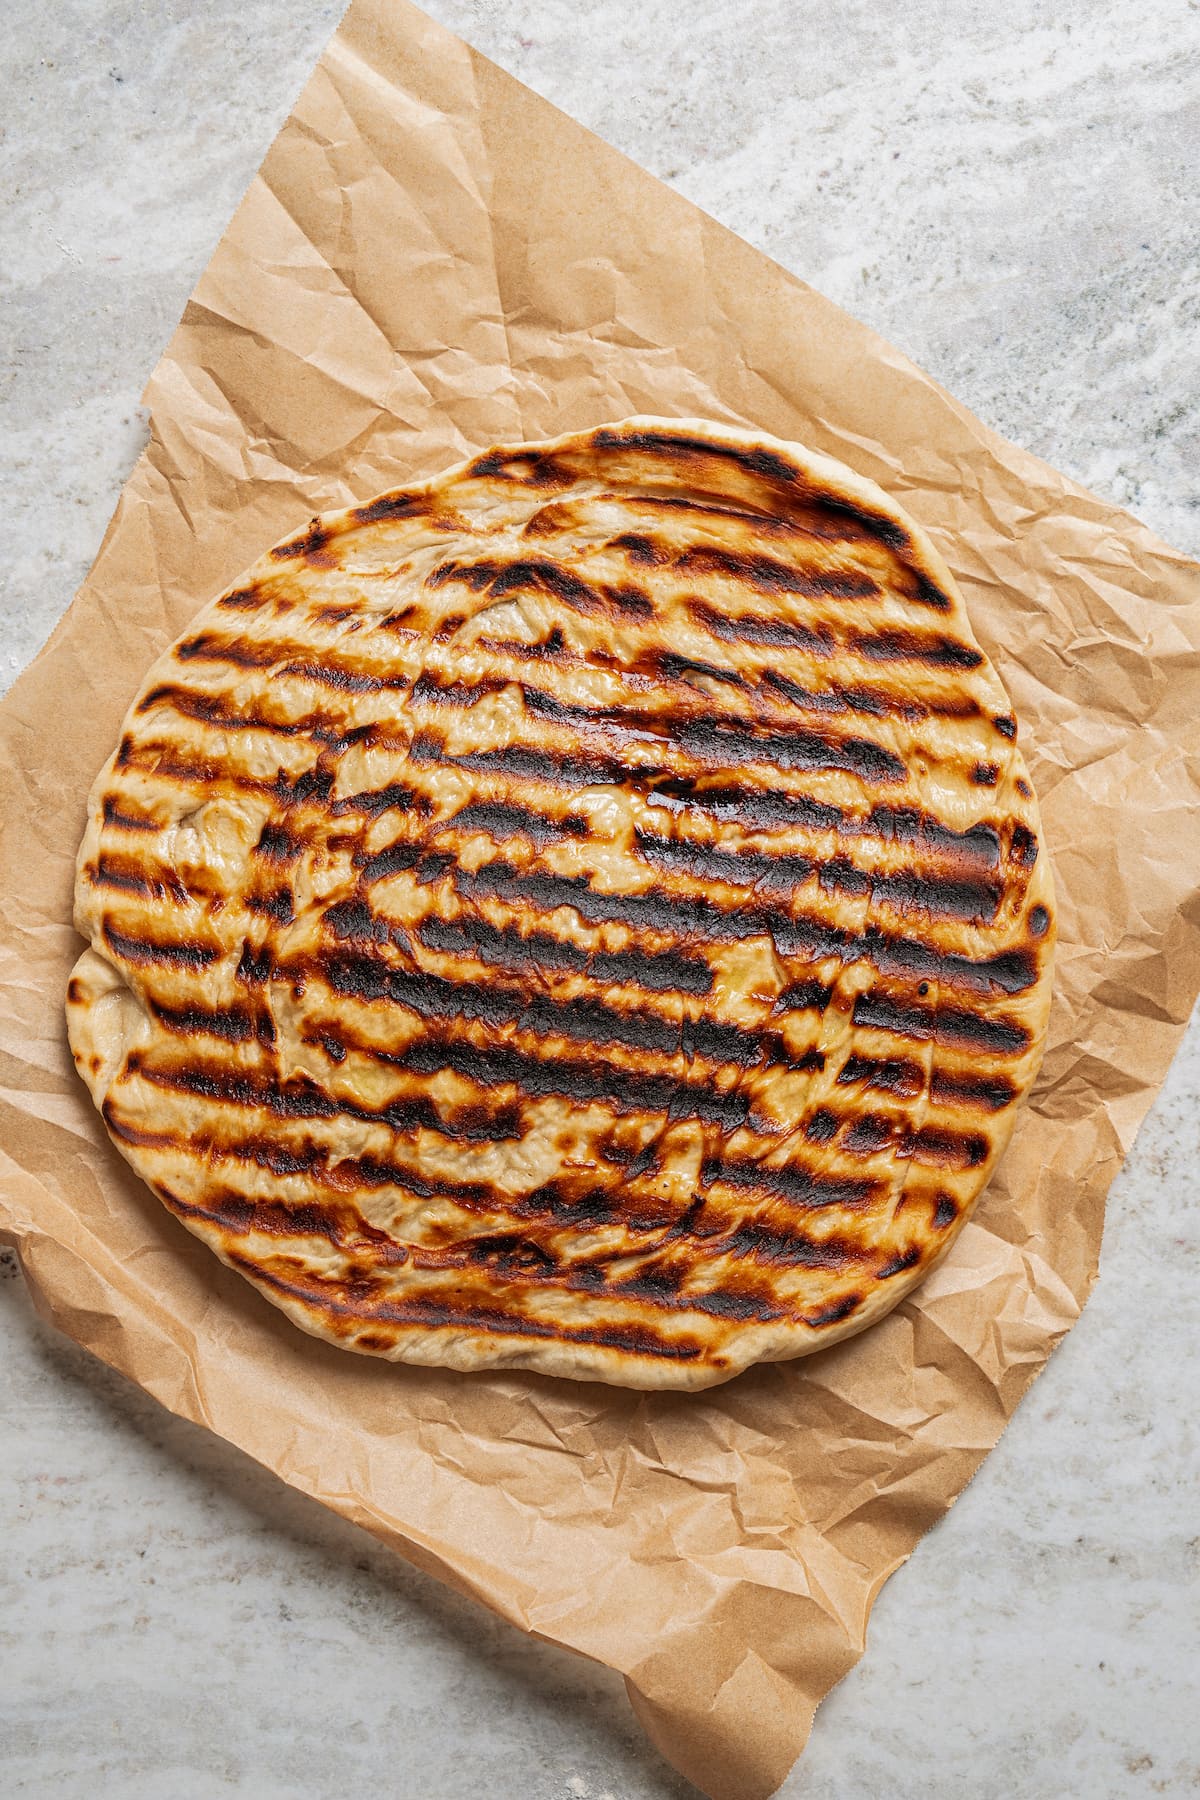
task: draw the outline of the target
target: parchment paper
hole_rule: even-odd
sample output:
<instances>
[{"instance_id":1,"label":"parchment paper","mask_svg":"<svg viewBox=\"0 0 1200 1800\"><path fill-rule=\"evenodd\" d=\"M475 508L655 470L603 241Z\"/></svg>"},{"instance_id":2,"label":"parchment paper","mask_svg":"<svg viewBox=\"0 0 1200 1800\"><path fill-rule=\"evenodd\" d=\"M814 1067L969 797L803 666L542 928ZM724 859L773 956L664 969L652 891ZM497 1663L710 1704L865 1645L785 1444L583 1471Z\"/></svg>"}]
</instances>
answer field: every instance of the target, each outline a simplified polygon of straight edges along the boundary
<instances>
[{"instance_id":1,"label":"parchment paper","mask_svg":"<svg viewBox=\"0 0 1200 1800\"><path fill-rule=\"evenodd\" d=\"M0 1219L44 1315L159 1398L521 1626L622 1670L644 1726L674 1763L717 1800L755 1800L774 1789L803 1745L816 1703L862 1653L868 1610L882 1583L962 1489L1082 1304L1096 1271L1104 1195L1176 1047L1200 981L1200 572L1132 520L994 435L902 356L400 0L355 0L222 240L147 390L154 435L128 483L90 577L46 650L0 708ZM516 1375L459 1376L372 1363L307 1339L174 1223L110 1147L66 1053L60 1006L78 944L70 927L72 868L88 788L147 664L254 555L317 509L351 502L489 444L583 427L635 412L706 415L797 438L881 481L934 533L1016 705L1041 798L1061 904L1057 995L1043 1077L999 1173L945 1265L883 1325L805 1363L762 1369L702 1396L655 1396Z\"/></svg>"}]
</instances>

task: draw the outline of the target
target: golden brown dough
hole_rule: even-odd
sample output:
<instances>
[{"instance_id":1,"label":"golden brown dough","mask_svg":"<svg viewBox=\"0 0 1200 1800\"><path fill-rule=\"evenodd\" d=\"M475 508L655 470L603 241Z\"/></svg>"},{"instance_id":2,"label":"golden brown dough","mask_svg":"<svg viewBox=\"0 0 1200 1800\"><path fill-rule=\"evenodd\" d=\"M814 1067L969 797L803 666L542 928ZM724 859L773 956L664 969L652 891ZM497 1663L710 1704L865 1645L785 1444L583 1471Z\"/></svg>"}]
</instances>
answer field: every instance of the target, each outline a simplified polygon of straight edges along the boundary
<instances>
[{"instance_id":1,"label":"golden brown dough","mask_svg":"<svg viewBox=\"0 0 1200 1800\"><path fill-rule=\"evenodd\" d=\"M923 532L873 484L797 446L699 421L634 420L542 444L501 450L312 525L264 556L153 668L94 789L78 870L76 924L89 943L68 988L71 1047L114 1141L172 1212L307 1330L362 1352L465 1369L499 1365L647 1387L703 1388L759 1360L800 1356L859 1330L892 1308L945 1252L985 1184L1037 1070L1049 1006L1054 927L1051 883L1009 702L973 636L953 579Z\"/></svg>"}]
</instances>

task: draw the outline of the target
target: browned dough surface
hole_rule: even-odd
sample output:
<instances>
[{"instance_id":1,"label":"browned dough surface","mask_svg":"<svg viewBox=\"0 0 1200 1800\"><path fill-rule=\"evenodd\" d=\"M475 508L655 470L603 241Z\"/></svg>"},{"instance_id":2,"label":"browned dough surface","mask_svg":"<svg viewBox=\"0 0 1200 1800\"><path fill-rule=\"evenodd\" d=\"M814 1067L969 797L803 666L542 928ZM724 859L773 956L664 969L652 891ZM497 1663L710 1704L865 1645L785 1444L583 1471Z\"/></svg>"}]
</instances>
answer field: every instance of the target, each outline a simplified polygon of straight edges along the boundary
<instances>
[{"instance_id":1,"label":"browned dough surface","mask_svg":"<svg viewBox=\"0 0 1200 1800\"><path fill-rule=\"evenodd\" d=\"M695 421L642 420L494 453L313 525L263 557L152 669L94 791L79 863L75 919L89 943L68 988L71 1047L115 1143L171 1210L305 1329L362 1352L465 1369L499 1364L640 1386L705 1387L756 1361L802 1355L859 1329L892 1308L946 1251L986 1182L1037 1069L1048 1011L1054 935L1052 888L1009 702L975 641L951 576L923 532L874 485L794 445Z\"/></svg>"}]
</instances>

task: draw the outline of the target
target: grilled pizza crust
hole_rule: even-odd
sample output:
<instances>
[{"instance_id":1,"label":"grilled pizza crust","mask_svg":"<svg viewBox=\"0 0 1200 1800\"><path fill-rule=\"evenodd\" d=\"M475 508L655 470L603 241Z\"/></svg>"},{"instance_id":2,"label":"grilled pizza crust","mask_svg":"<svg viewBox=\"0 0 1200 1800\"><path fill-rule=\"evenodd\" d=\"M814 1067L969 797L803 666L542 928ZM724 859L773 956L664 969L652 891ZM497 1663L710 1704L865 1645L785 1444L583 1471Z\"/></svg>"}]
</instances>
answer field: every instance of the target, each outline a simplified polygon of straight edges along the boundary
<instances>
[{"instance_id":1,"label":"grilled pizza crust","mask_svg":"<svg viewBox=\"0 0 1200 1800\"><path fill-rule=\"evenodd\" d=\"M860 1330L896 1305L944 1254L988 1179L1041 1059L1055 936L1051 882L1010 704L971 631L953 578L923 531L873 483L792 444L706 422L638 419L540 444L496 449L434 478L313 523L260 559L153 667L92 794L77 874L76 926L89 943L68 984L70 1046L115 1144L170 1210L304 1329L359 1352L465 1369L502 1365L642 1387L705 1388L760 1360L798 1357Z\"/></svg>"}]
</instances>

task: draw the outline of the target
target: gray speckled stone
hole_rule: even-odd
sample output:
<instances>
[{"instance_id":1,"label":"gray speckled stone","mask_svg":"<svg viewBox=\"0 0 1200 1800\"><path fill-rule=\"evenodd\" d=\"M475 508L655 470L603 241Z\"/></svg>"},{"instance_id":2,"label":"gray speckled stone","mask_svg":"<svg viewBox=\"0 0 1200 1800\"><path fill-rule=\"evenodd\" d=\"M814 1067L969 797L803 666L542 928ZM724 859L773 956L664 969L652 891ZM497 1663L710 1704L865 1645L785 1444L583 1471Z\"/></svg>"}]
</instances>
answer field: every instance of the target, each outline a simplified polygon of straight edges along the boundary
<instances>
[{"instance_id":1,"label":"gray speckled stone","mask_svg":"<svg viewBox=\"0 0 1200 1800\"><path fill-rule=\"evenodd\" d=\"M906 349L994 425L1140 514L1183 548L1200 552L1195 469L1200 463L1200 7L1191 0L1011 0L908 0L738 0L438 0L431 10L491 55ZM311 1800L366 1790L438 1800L665 1800L689 1790L644 1746L614 1678L522 1636L436 1586L40 1327L10 1263L0 1268L0 1430L0 1791L57 1800ZM867 1658L823 1707L809 1751L784 1790L795 1800L1043 1800L1195 1794L1200 1788L1200 1519L1197 1435L1186 1397L1200 1392L1200 1224L1192 1184L1200 1150L1200 1038L1193 1032L1111 1198L1101 1283L1086 1313L971 1488L880 1597ZM8 552L0 571L4 681L34 654L82 577L145 432L137 398L189 290L338 14L325 0L63 1L6 17L0 236L0 428L7 451Z\"/></svg>"}]
</instances>

